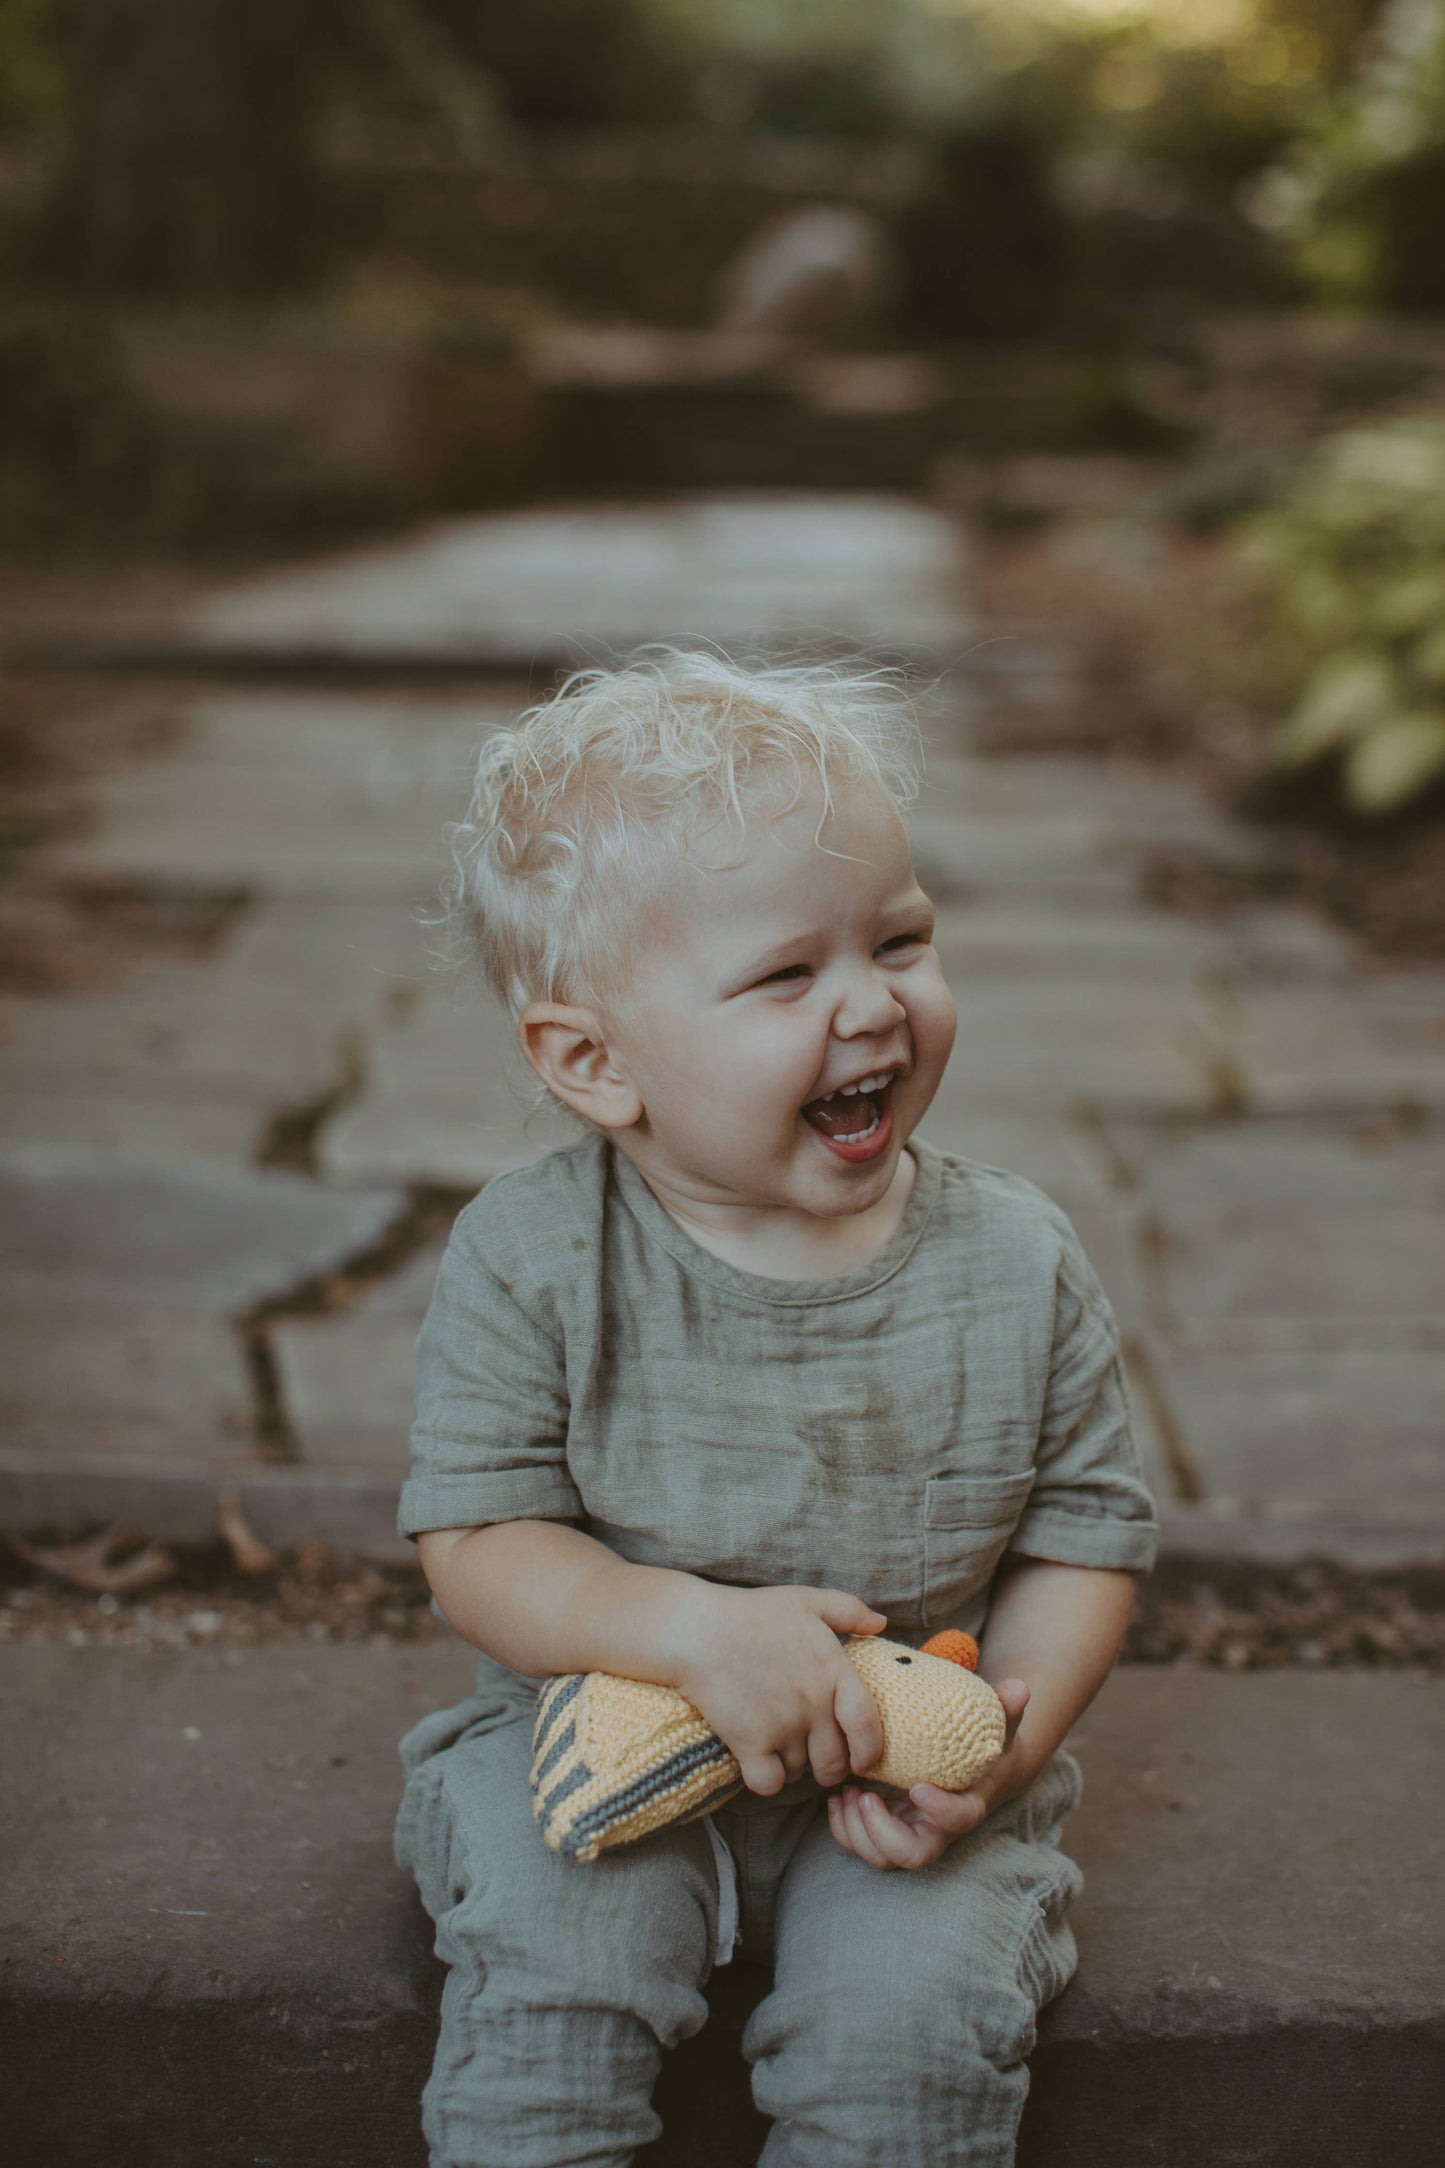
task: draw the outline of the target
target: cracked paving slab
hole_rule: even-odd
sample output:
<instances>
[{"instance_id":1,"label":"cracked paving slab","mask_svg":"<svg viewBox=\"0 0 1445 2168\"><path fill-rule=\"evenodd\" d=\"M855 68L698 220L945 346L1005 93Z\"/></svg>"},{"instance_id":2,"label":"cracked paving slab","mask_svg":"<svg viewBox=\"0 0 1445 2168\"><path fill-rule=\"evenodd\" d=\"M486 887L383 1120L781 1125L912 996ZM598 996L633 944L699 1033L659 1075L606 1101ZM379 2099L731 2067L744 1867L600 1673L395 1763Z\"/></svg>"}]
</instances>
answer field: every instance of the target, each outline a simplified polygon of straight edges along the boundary
<instances>
[{"instance_id":1,"label":"cracked paving slab","mask_svg":"<svg viewBox=\"0 0 1445 2168\"><path fill-rule=\"evenodd\" d=\"M211 1159L250 1163L279 1112L325 1098L354 1067L368 1027L399 1014L435 974L426 952L430 937L416 912L399 903L355 905L317 897L260 899L241 915L211 959L147 958L120 972L114 982L85 994L0 996L0 1081L8 1140L103 1149L161 1164Z\"/></svg>"},{"instance_id":2,"label":"cracked paving slab","mask_svg":"<svg viewBox=\"0 0 1445 2168\"><path fill-rule=\"evenodd\" d=\"M404 1201L393 1191L328 1192L290 1174L205 1167L145 1167L50 1146L0 1154L0 1526L75 1526L115 1517L174 1540L202 1542L214 1536L220 1488L276 1482L258 1462L254 1381L237 1321L257 1305L277 1301L379 1241Z\"/></svg>"},{"instance_id":3,"label":"cracked paving slab","mask_svg":"<svg viewBox=\"0 0 1445 2168\"><path fill-rule=\"evenodd\" d=\"M1435 1131L1382 1122L1314 1120L1246 1120L1198 1129L1108 1120L1102 1133L1140 1206L1149 1284L1147 1320L1134 1330L1131 1363L1140 1433L1161 1497L1178 1499L1167 1536L1176 1547L1267 1560L1319 1555L1359 1564L1428 1564L1445 1560L1445 1334L1437 1292L1445 1283L1445 1165Z\"/></svg>"},{"instance_id":4,"label":"cracked paving slab","mask_svg":"<svg viewBox=\"0 0 1445 2168\"><path fill-rule=\"evenodd\" d=\"M1185 1216L1234 1206L1255 1207L1265 1195L1284 1205L1331 1207L1432 1204L1445 1211L1445 1152L1434 1128L1417 1129L1386 1120L1271 1118L1194 1127L1110 1117L1102 1124L1103 1135L1128 1180L1146 1190L1155 1212Z\"/></svg>"},{"instance_id":5,"label":"cracked paving slab","mask_svg":"<svg viewBox=\"0 0 1445 2168\"><path fill-rule=\"evenodd\" d=\"M1204 1503L1214 1515L1300 1521L1335 1518L1367 1525L1378 1520L1445 1523L1440 1507L1445 1458L1440 1410L1445 1404L1445 1349L1383 1349L1361 1344L1310 1349L1169 1349L1161 1359L1176 1440L1203 1481ZM1170 1451L1155 1437L1160 1462L1167 1466Z\"/></svg>"},{"instance_id":6,"label":"cracked paving slab","mask_svg":"<svg viewBox=\"0 0 1445 2168\"><path fill-rule=\"evenodd\" d=\"M353 1310L342 1316L280 1319L267 1330L290 1423L308 1466L371 1469L387 1473L398 1487L405 1473L412 1408L414 1347L443 1253L444 1241L435 1241L414 1254L397 1273L368 1291Z\"/></svg>"},{"instance_id":7,"label":"cracked paving slab","mask_svg":"<svg viewBox=\"0 0 1445 2168\"><path fill-rule=\"evenodd\" d=\"M1375 1122L1244 1120L1197 1130L1109 1121L1102 1125L1148 1221L1154 1322L1169 1344L1197 1349L1326 1350L1342 1346L1445 1347L1439 1291L1445 1284L1445 1166L1437 1131Z\"/></svg>"},{"instance_id":8,"label":"cracked paving slab","mask_svg":"<svg viewBox=\"0 0 1445 2168\"><path fill-rule=\"evenodd\" d=\"M1185 1218L1177 1212L1158 1220L1154 1244L1156 1318L1169 1338L1191 1347L1323 1349L1352 1337L1399 1348L1445 1346L1445 1323L1438 1297L1445 1280L1445 1216L1430 1206L1357 1206L1344 1215L1336 1207L1287 1206L1265 1192L1251 1204L1218 1204Z\"/></svg>"},{"instance_id":9,"label":"cracked paving slab","mask_svg":"<svg viewBox=\"0 0 1445 2168\"><path fill-rule=\"evenodd\" d=\"M1243 910L1220 922L1180 919L1136 902L1076 898L1044 904L1032 892L1005 897L985 889L973 898L949 902L938 914L936 941L948 977L960 988L976 978L1058 979L1076 977L1099 983L1146 979L1165 986L1225 981L1237 985L1347 984L1350 970L1346 948L1300 914L1262 909Z\"/></svg>"},{"instance_id":10,"label":"cracked paving slab","mask_svg":"<svg viewBox=\"0 0 1445 2168\"><path fill-rule=\"evenodd\" d=\"M30 1294L120 1314L147 1304L227 1317L283 1297L380 1240L404 1202L398 1190L330 1190L285 1172L198 1167L170 1170L131 1167L110 1158L33 1146L0 1153L0 1284L12 1298Z\"/></svg>"},{"instance_id":11,"label":"cracked paving slab","mask_svg":"<svg viewBox=\"0 0 1445 2168\"><path fill-rule=\"evenodd\" d=\"M442 830L464 808L478 747L488 732L514 716L526 697L521 687L513 696L479 693L465 699L413 700L364 694L200 695L180 710L178 743L169 757L117 769L102 780L88 833L57 845L44 860L53 877L70 880L143 876L175 883L242 881L272 896L333 897L355 905L384 901L412 905L428 901L447 862Z\"/></svg>"}]
</instances>

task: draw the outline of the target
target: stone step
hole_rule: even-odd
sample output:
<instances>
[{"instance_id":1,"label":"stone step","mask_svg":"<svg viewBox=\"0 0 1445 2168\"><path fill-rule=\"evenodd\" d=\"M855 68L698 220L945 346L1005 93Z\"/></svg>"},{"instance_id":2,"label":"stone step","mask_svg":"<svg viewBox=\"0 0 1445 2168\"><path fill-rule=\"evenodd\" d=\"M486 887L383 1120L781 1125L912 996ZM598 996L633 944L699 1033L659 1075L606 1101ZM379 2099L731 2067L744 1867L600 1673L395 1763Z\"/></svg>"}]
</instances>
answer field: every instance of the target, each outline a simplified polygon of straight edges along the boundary
<instances>
[{"instance_id":1,"label":"stone step","mask_svg":"<svg viewBox=\"0 0 1445 2168\"><path fill-rule=\"evenodd\" d=\"M440 1980L425 1919L389 1857L397 1734L420 1712L465 1692L469 1662L461 1647L288 1647L165 1654L25 1645L9 1651L0 1690L7 1750L0 1765L0 1819L8 1864L0 1894L0 2061L10 2075L5 2122L12 2158L34 2168L421 2168L416 2102L428 2063ZM1254 2161L1280 2168L1419 2168L1437 2160L1445 2087L1433 1816L1445 1755L1445 1684L1411 1675L1122 1671L1078 1729L1088 1788L1070 1838L1089 1880L1078 1914L1081 1976L1044 2018L1020 2160L1024 2168L1176 2168ZM656 2168L739 2168L755 2159L762 2128L749 2103L736 2037L765 1977L741 1966L718 1976L709 2028L668 2063L659 2094L667 2134L647 2156Z\"/></svg>"},{"instance_id":2,"label":"stone step","mask_svg":"<svg viewBox=\"0 0 1445 2168\"><path fill-rule=\"evenodd\" d=\"M533 507L436 523L370 547L239 583L202 604L189 627L200 654L213 641L223 650L330 652L340 657L507 658L529 673L533 650L554 656L562 634L581 662L649 640L705 637L727 646L805 638L953 654L972 631L963 540L949 516L907 497L842 495L799 491L599 506Z\"/></svg>"}]
</instances>

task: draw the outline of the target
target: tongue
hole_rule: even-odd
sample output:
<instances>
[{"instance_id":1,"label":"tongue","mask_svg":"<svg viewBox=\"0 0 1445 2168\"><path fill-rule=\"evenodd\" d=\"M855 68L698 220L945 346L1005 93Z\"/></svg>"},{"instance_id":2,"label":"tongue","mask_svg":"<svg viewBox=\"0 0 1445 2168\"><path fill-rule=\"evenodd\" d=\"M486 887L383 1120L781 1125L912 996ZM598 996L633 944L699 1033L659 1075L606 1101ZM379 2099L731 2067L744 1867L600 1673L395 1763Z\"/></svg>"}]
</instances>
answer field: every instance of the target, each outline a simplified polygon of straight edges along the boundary
<instances>
[{"instance_id":1,"label":"tongue","mask_svg":"<svg viewBox=\"0 0 1445 2168\"><path fill-rule=\"evenodd\" d=\"M877 1115L876 1102L871 1096L860 1094L846 1098L836 1097L829 1104L820 1099L809 1103L802 1109L804 1120L825 1136L841 1138L861 1134L870 1128Z\"/></svg>"}]
</instances>

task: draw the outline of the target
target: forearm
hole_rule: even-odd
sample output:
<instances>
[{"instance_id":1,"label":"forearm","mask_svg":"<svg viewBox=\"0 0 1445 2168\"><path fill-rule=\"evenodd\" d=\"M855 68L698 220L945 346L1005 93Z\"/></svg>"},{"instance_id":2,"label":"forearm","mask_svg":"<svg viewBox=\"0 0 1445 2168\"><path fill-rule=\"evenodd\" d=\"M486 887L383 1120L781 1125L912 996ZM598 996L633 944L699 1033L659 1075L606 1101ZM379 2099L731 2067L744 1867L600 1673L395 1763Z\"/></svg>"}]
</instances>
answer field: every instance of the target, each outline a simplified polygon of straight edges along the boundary
<instances>
[{"instance_id":1,"label":"forearm","mask_svg":"<svg viewBox=\"0 0 1445 2168\"><path fill-rule=\"evenodd\" d=\"M1016 1775L1025 1780L1043 1766L1103 1684L1119 1655L1133 1606L1137 1578L1131 1573L1068 1566L1040 1560L1020 1559L1006 1570L996 1589L980 1647L979 1672L993 1684L1008 1678L1022 1679L1031 1692L1015 1741Z\"/></svg>"},{"instance_id":2,"label":"forearm","mask_svg":"<svg viewBox=\"0 0 1445 2168\"><path fill-rule=\"evenodd\" d=\"M515 1521L475 1528L433 1531L417 1539L423 1569L444 1616L457 1632L499 1661L532 1678L593 1669L674 1685L693 1648L707 1584L686 1573L627 1564L594 1538L561 1522Z\"/></svg>"}]
</instances>

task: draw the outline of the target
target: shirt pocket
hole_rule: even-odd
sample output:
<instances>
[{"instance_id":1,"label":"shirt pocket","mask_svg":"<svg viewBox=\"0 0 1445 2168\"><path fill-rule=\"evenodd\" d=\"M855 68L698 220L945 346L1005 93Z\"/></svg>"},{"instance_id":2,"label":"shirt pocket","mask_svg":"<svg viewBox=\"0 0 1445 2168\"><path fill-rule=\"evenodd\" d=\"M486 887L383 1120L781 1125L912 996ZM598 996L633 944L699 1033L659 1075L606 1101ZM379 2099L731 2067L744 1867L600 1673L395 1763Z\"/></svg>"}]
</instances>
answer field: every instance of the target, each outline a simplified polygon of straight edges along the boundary
<instances>
[{"instance_id":1,"label":"shirt pocket","mask_svg":"<svg viewBox=\"0 0 1445 2168\"><path fill-rule=\"evenodd\" d=\"M1028 1470L1007 1476L938 1476L927 1481L925 1493L925 1556L923 1622L929 1628L941 1627L967 1608L993 1576L1033 1486L1035 1472Z\"/></svg>"}]
</instances>

